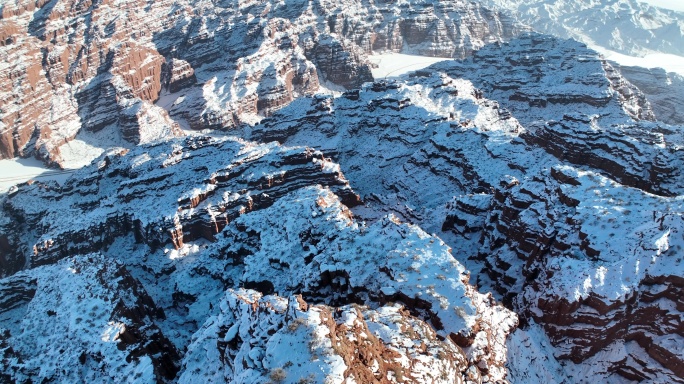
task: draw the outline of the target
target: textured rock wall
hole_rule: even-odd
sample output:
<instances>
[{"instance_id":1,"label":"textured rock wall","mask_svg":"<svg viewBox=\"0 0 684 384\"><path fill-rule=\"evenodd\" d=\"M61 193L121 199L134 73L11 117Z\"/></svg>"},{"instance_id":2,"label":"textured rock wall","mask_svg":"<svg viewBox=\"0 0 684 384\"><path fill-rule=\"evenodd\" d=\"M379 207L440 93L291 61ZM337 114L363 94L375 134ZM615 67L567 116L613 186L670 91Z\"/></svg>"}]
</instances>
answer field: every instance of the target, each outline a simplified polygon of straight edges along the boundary
<instances>
[{"instance_id":1,"label":"textured rock wall","mask_svg":"<svg viewBox=\"0 0 684 384\"><path fill-rule=\"evenodd\" d=\"M473 4L456 1L441 3L376 4L362 1L272 3L240 2L236 4L196 0L179 3L165 1L143 4L135 0L125 2L66 0L49 2L20 1L3 6L3 17L0 21L0 51L5 63L0 69L0 91L8 95L1 104L0 155L4 158L35 155L58 165L68 162L68 151L59 149L72 140L84 141L89 145L105 149L114 145L126 147L180 134L179 124L194 129L230 129L245 123L253 123L290 103L299 96L312 94L319 89L319 79L337 86L355 88L372 79L367 55L374 50L399 50L428 55L463 57L491 41L505 41L524 30L511 19ZM117 137L112 142L110 130L97 133L107 127L113 127Z\"/></svg>"},{"instance_id":2,"label":"textured rock wall","mask_svg":"<svg viewBox=\"0 0 684 384\"><path fill-rule=\"evenodd\" d=\"M14 308L27 308L25 318L15 309L0 313L0 328L22 327L23 332L5 334L1 340L10 380L69 380L80 364L86 373L131 378L145 382L171 380L183 382L214 379L242 382L274 381L282 368L291 379L307 378L314 366L335 383L353 377L401 382L411 378L423 382L496 382L506 377L505 337L517 326L517 317L487 294L481 294L468 282L469 274L442 240L390 215L368 226L354 219L348 207L361 203L338 168L319 152L303 148L284 148L274 143L258 145L240 140L197 137L140 147L128 153L107 155L80 171L61 188L53 183L22 184L3 203L2 235L11 241L16 263L5 266L0 284ZM28 349L55 355L54 363L39 371L41 353L22 366ZM67 338L55 342L55 327L67 327L82 338L75 344ZM240 287L260 290L224 294L227 288ZM45 322L45 308L56 321ZM63 219L67 216L77 218L67 224ZM87 313L77 321L71 317Z\"/></svg>"},{"instance_id":3,"label":"textured rock wall","mask_svg":"<svg viewBox=\"0 0 684 384\"><path fill-rule=\"evenodd\" d=\"M14 273L28 265L35 266L49 264L73 254L83 254L99 250L127 233L133 233L136 239L154 247L170 244L179 249L186 242L202 238L211 239L239 215L268 207L279 197L306 183L314 183L332 187L346 203L353 206L358 200L341 174L329 168L321 153L309 149L281 150L272 144L254 148L252 157L240 158L233 164L221 164L219 155L223 152L237 154L244 145L237 141L214 141L204 138L194 138L179 142L162 143L141 149L149 152L146 156L163 163L159 167L148 163L142 168L131 166L132 158L114 154L101 158L98 169L86 171L62 187L52 184L39 187L31 193L10 198L5 204L6 211L14 223L23 223L21 228L13 228L9 222L2 233L9 242L4 255L3 275ZM155 195L163 183L168 197L143 211L125 209L137 205L141 200ZM213 161L203 165L198 164L192 173L177 173L174 164L186 160L185 155ZM39 208L25 210L33 199L44 201L61 201L59 209L44 212ZM59 218L72 215L95 218L84 224L61 225ZM26 236L25 229L39 226L41 233L50 233L49 237ZM246 169L263 166L264 174L258 177L243 173ZM181 195L183 185L199 185L196 194ZM205 205L218 198L208 211L195 209L201 204ZM230 198L222 196L223 190L230 192ZM164 161L167 152L172 157Z\"/></svg>"},{"instance_id":4,"label":"textured rock wall","mask_svg":"<svg viewBox=\"0 0 684 384\"><path fill-rule=\"evenodd\" d=\"M615 63L611 64L617 68L621 74L640 89L646 96L650 102L652 108L655 115L658 120L670 124L684 124L684 116L679 108L684 92L684 78L674 73L667 73L665 70L657 68L649 69L638 67L633 67L621 66Z\"/></svg>"},{"instance_id":5,"label":"textured rock wall","mask_svg":"<svg viewBox=\"0 0 684 384\"><path fill-rule=\"evenodd\" d=\"M367 204L354 211L371 222L379 212L389 212L439 232L462 258L472 258L480 286L498 290L505 304L520 311L528 323L538 323L545 329L558 359L577 362L577 378L590 372L619 381L636 377L665 382L680 380L676 344L681 341L679 299L641 300L654 290L650 277L669 282L681 273L681 258L675 257L681 237L681 178L679 174L681 129L639 118L650 118L643 96L602 62L599 56L577 43L532 34L499 46L486 47L462 62L440 63L401 82L377 82L335 98L317 97L295 103L253 128L253 138L300 145L315 144L324 147L339 163ZM659 285L656 290L673 299L680 288L674 283ZM534 82L524 82L532 75ZM652 320L653 326L642 325Z\"/></svg>"},{"instance_id":6,"label":"textured rock wall","mask_svg":"<svg viewBox=\"0 0 684 384\"><path fill-rule=\"evenodd\" d=\"M551 342L557 347L557 357L579 363L589 360L589 364L606 364L606 369L631 380L681 382L681 360L676 348L670 346L682 343L681 267L681 259L677 255L682 240L680 227L681 211L677 198L665 201L643 195L641 204L632 202L643 192L624 192L617 184L602 184L605 180L567 168L551 168L550 178L498 191L491 200L492 205L474 213L483 219L472 227L484 223L481 241L484 246L479 255L494 276L501 292L519 308L526 308L527 318L543 325ZM603 357L597 362L595 356L620 344L630 345L629 350L612 357ZM456 208L451 222L462 223L468 219ZM594 191L594 199L581 199L582 190ZM541 216L545 220L532 220Z\"/></svg>"}]
</instances>

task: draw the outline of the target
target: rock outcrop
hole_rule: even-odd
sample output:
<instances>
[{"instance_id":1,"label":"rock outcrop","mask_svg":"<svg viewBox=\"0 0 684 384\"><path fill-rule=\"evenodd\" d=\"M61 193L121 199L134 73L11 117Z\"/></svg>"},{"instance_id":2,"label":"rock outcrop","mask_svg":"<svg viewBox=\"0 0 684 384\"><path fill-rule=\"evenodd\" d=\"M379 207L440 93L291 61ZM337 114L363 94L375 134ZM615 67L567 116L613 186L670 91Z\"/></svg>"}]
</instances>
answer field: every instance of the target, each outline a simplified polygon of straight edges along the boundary
<instances>
[{"instance_id":1,"label":"rock outcrop","mask_svg":"<svg viewBox=\"0 0 684 384\"><path fill-rule=\"evenodd\" d=\"M200 381L222 381L252 383L283 381L318 383L341 383L352 380L363 382L463 383L470 379L474 382L481 380L480 371L474 366L468 367L468 360L461 349L449 340L441 340L431 327L411 314L401 304L388 305L375 309L353 304L341 307L331 307L324 305L309 305L299 296L292 296L286 299L276 296L265 296L253 291L230 291L221 302L221 312L207 321L193 339L183 363L183 372L178 382L189 383Z\"/></svg>"},{"instance_id":2,"label":"rock outcrop","mask_svg":"<svg viewBox=\"0 0 684 384\"><path fill-rule=\"evenodd\" d=\"M282 310L283 298L238 299L232 292L222 299L227 288L246 288L261 291L243 294L249 297L274 294L298 303L294 315L311 318L311 324L301 324L303 329L319 329L298 342L311 343L322 359L306 363L324 367L337 383L348 377L381 377L400 382L411 376L429 382L431 377L447 382L495 382L506 378L505 337L517 327L517 315L468 284L469 272L451 255L449 247L441 240L390 215L368 226L355 220L347 207L360 204L358 196L351 190L338 165L308 148L284 148L275 143L259 145L241 140L195 137L140 147L128 153L111 153L75 174L65 185L36 183L20 185L3 203L2 235L10 245L0 287L6 290L13 307L0 320L0 328L15 328L23 307L26 319L33 319L32 308L48 308L59 316L75 316L106 288L125 304L118 305L114 297L99 299L114 309L97 318L109 322L90 326L101 338L73 345L65 338L61 354L85 353L85 357L59 359L61 366L39 371L11 356L11 379L58 379L92 357L102 372L145 380L188 380L216 377L245 382L264 380L277 368L287 369L285 349L279 340L298 324ZM21 357L27 348L36 348L26 331L2 339ZM90 356L96 350L109 357L108 346L131 354L126 364ZM222 363L196 365L205 348ZM252 305L265 307L248 323L241 313ZM356 349L363 331L371 345L367 350ZM443 372L427 371L425 366L438 359ZM39 335L53 323L35 319ZM345 318L358 313L359 319L346 325L339 316L346 313ZM326 342L325 330L330 331L329 348L314 343ZM254 341L242 344L252 328ZM247 367L235 356L249 356ZM430 341L415 344L422 334ZM229 328L241 333L228 337ZM80 322L69 325L77 331ZM179 357L184 367L177 371ZM66 224L63 217L76 218ZM89 364L83 369L96 372Z\"/></svg>"},{"instance_id":3,"label":"rock outcrop","mask_svg":"<svg viewBox=\"0 0 684 384\"><path fill-rule=\"evenodd\" d=\"M311 183L329 186L351 207L358 202L358 197L352 192L337 166L328 162L320 152L303 148L291 149L281 148L275 144L255 145L234 139L189 138L140 147L137 157L116 152L105 156L94 165L79 172L62 187L54 183L19 186L21 192L8 198L4 210L14 222L6 222L2 232L8 242L1 274L8 275L29 266L51 264L69 255L95 252L115 241L117 237L129 234L153 248L169 245L180 249L186 242L202 238L211 239L239 215L270 206L274 200L295 189ZM66 225L60 221L64 217L79 217L83 219ZM27 236L28 228L41 227L37 237ZM159 190L164 190L164 199L159 198ZM260 173L246 172L250 169L258 169ZM16 228L12 223L24 223Z\"/></svg>"},{"instance_id":4,"label":"rock outcrop","mask_svg":"<svg viewBox=\"0 0 684 384\"><path fill-rule=\"evenodd\" d=\"M647 69L647 68L623 66L616 63L611 63L611 65L618 69L621 74L644 93L650 103L657 120L670 124L684 124L684 114L679 107L684 96L684 77L673 73L668 73L664 70L659 68Z\"/></svg>"},{"instance_id":5,"label":"rock outcrop","mask_svg":"<svg viewBox=\"0 0 684 384\"><path fill-rule=\"evenodd\" d=\"M258 125L251 132L254 139L277 140L290 145L318 145L333 156L367 204L353 210L367 220L376 220L378 212L390 212L442 235L454 248L454 253L472 258L471 266L489 274L489 279L478 276L478 285L498 290L504 303L522 313L529 325L540 324L548 336L557 359L577 362L581 378L593 366L597 375L672 381L680 380L676 348L663 353L654 340L677 344L681 339L679 311L662 309L679 305L677 300L634 299L651 295L653 281L667 281L671 288L660 285L666 297L675 297L682 268L677 258L663 259L664 248L652 244L673 244L681 228L680 216L682 146L682 128L653 122L643 96L601 60L600 56L578 43L531 34L499 46L486 47L461 62L440 63L399 82L378 82L337 98L321 97L301 100ZM605 361L605 352L625 348L626 352L613 360ZM617 273L626 282L606 288ZM645 316L651 316L654 326L643 327ZM563 77L555 77L557 68L563 68ZM625 265L633 266L628 277ZM532 75L537 81L525 82Z\"/></svg>"},{"instance_id":6,"label":"rock outcrop","mask_svg":"<svg viewBox=\"0 0 684 384\"><path fill-rule=\"evenodd\" d=\"M465 57L489 42L507 40L524 30L512 19L473 3L457 1L396 4L380 4L358 0L305 2L218 2L191 0L183 2L160 1L144 5L136 0L121 2L85 2L78 0L60 0L41 2L23 1L4 4L0 21L0 53L5 64L0 70L0 91L9 96L3 98L0 133L0 158L35 155L58 166L71 165L71 158L84 156L81 146L90 148L85 155L90 160L112 147L125 147L181 134L179 125L195 129L230 129L245 123L253 123L290 103L298 97L318 91L320 81L347 88L355 88L372 79L367 55L375 50L390 50L451 57ZM144 12L131 11L144 8Z\"/></svg>"}]
</instances>

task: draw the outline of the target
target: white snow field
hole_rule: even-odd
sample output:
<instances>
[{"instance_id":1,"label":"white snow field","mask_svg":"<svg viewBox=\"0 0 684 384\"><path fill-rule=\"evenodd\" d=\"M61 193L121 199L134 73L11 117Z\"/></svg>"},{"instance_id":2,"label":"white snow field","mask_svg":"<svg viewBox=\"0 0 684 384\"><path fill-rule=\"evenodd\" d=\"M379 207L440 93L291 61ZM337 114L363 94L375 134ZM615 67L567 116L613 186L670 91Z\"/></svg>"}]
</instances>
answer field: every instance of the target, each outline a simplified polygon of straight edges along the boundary
<instances>
[{"instance_id":1,"label":"white snow field","mask_svg":"<svg viewBox=\"0 0 684 384\"><path fill-rule=\"evenodd\" d=\"M594 45L589 45L590 48L603 55L607 60L614 61L623 66L635 66L647 68L662 68L668 72L673 72L678 74L684 76L684 57L676 55L661 53L652 53L648 54L643 57L630 56L606 49L606 48Z\"/></svg>"},{"instance_id":2,"label":"white snow field","mask_svg":"<svg viewBox=\"0 0 684 384\"><path fill-rule=\"evenodd\" d=\"M40 161L32 158L24 159L16 158L10 159L0 160L0 193L6 192L14 185L25 182L32 179L37 179L42 181L51 180L55 180L61 184L68 178L73 171L71 170L57 170L46 168L44 164Z\"/></svg>"},{"instance_id":3,"label":"white snow field","mask_svg":"<svg viewBox=\"0 0 684 384\"><path fill-rule=\"evenodd\" d=\"M422 69L435 63L450 60L451 58L432 57L412 55L396 53L383 53L369 56L370 61L378 67L371 69L373 77L377 79L382 78L392 78L399 77L410 72Z\"/></svg>"},{"instance_id":4,"label":"white snow field","mask_svg":"<svg viewBox=\"0 0 684 384\"><path fill-rule=\"evenodd\" d=\"M641 0L641 1L657 7L665 8L677 11L684 12L684 3L680 0Z\"/></svg>"}]
</instances>

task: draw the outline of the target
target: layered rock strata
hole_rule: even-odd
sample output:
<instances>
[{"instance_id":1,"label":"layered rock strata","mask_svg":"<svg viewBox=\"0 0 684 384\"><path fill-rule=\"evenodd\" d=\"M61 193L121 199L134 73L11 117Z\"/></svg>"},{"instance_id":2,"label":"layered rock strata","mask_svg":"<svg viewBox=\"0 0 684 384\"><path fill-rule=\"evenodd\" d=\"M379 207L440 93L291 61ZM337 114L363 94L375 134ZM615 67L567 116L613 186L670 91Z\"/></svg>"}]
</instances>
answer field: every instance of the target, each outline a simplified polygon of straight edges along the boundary
<instances>
[{"instance_id":1,"label":"layered rock strata","mask_svg":"<svg viewBox=\"0 0 684 384\"><path fill-rule=\"evenodd\" d=\"M684 115L679 107L684 96L684 77L674 73L669 73L662 69L658 68L647 69L647 68L623 66L616 63L610 63L620 71L620 73L643 92L650 102L652 108L657 120L670 124L684 124Z\"/></svg>"},{"instance_id":2,"label":"layered rock strata","mask_svg":"<svg viewBox=\"0 0 684 384\"><path fill-rule=\"evenodd\" d=\"M670 245L681 241L680 200L683 190L680 176L682 128L654 122L642 94L602 61L599 55L578 43L533 34L500 46L486 47L464 61L441 63L399 82L377 82L337 98L319 97L299 101L252 129L252 137L301 145L320 145L338 161L367 205L353 209L361 216L372 221L379 212L390 212L442 235L460 256L472 258L471 269L487 272L492 280L479 278L478 284L498 289L505 304L520 311L531 325L541 323L558 359L576 362L578 375L597 374L611 380L639 377L650 380L680 381L678 349L669 346L666 354L654 339L671 346L681 342L679 301L659 298L675 297L680 287L674 282L683 271L678 259L659 256ZM651 296L653 281L663 281L664 296L646 302L634 297ZM625 352L607 359L605 353L617 350ZM615 274L622 276L624 283L614 286ZM646 316L653 321L654 326L643 326ZM562 76L557 78L557 68L563 68ZM524 83L532 75L537 81ZM510 75L501 80L500 71Z\"/></svg>"},{"instance_id":3,"label":"layered rock strata","mask_svg":"<svg viewBox=\"0 0 684 384\"><path fill-rule=\"evenodd\" d=\"M214 140L207 138L190 138L140 147L137 157L120 153L108 154L90 167L80 171L63 186L53 183L22 187L5 201L4 209L11 221L4 224L3 237L6 241L2 274L7 275L29 266L33 267L52 263L71 254L83 254L100 250L115 241L117 237L129 234L153 248L169 245L179 249L187 242L201 238L210 240L239 215L270 206L274 200L307 183L314 183L332 187L352 207L358 200L335 164L329 163L320 152L309 149L280 148L276 144L255 145L234 139ZM65 225L60 220L64 217L78 217L83 219ZM31 226L41 228L37 233L29 235ZM52 202L60 202L52 209L44 210ZM156 199L154 204L142 203L147 199ZM259 168L260 174L246 171ZM13 223L24 223L21 227L13 227ZM162 183L165 198L161 199ZM221 160L227 156L233 161Z\"/></svg>"},{"instance_id":4,"label":"layered rock strata","mask_svg":"<svg viewBox=\"0 0 684 384\"><path fill-rule=\"evenodd\" d=\"M520 308L526 308L527 317L544 327L558 358L602 366L604 374L614 373L630 380L649 380L653 382L682 382L682 358L678 348L671 347L682 343L682 260L677 255L682 246L682 213L681 198L659 198L636 189L627 188L596 174L569 167L551 168L548 176L502 190L489 197L469 198L464 201L483 201L481 205L458 203L459 206L477 207L464 216L461 209L455 209L451 221L473 232L480 230L482 247L479 255L495 277L502 294ZM616 350L612 356L596 357L601 351Z\"/></svg>"},{"instance_id":5,"label":"layered rock strata","mask_svg":"<svg viewBox=\"0 0 684 384\"><path fill-rule=\"evenodd\" d=\"M24 330L1 339L18 357L4 352L3 359L12 360L11 380L67 379L80 363L91 373L90 353L101 350L106 358L110 348L127 352L129 343L159 340L164 346L151 343L123 363L113 357L93 361L105 375L118 375L145 381L189 381L222 377L233 382L263 382L284 373L294 380L308 367L323 367L322 374L334 382L363 377L399 382L410 379L459 383L469 380L492 383L506 378L505 338L517 325L516 315L468 284L469 274L443 241L390 215L368 226L355 220L347 207L360 203L336 164L308 148L283 148L276 144L255 144L239 140L197 137L144 146L130 152L109 154L82 170L61 187L53 183L23 184L4 199L3 211L12 221L3 221L0 232L14 253L3 257L17 262L5 265L0 287L7 291L13 308L0 318L2 328ZM85 342L85 359L60 359L61 366L39 371L21 364L26 348L34 348L20 314L36 323L38 335L81 312L78 307L97 307L98 315L89 332L102 337ZM298 326L303 337L297 345L308 348L302 356L287 355L283 338L296 333ZM102 284L133 310L119 310L113 297L99 299ZM53 324L30 311L48 308L61 320ZM62 339L61 357L84 348ZM115 306L113 311L100 314L96 299ZM441 372L426 370L428 362L440 360ZM197 363L206 351L216 364ZM227 288L256 289L225 293ZM80 322L69 324L77 333ZM64 217L76 218L66 225ZM295 321L292 316L311 319Z\"/></svg>"},{"instance_id":6,"label":"layered rock strata","mask_svg":"<svg viewBox=\"0 0 684 384\"><path fill-rule=\"evenodd\" d=\"M0 133L0 158L36 155L58 165L66 165L73 156L83 156L85 146L90 159L115 146L126 147L180 134L179 125L195 129L230 129L245 123L253 123L290 103L298 97L318 91L320 82L353 89L372 79L367 55L375 50L404 51L435 56L464 57L488 43L507 40L525 29L510 18L476 4L451 1L445 3L419 2L395 4L350 0L342 2L241 2L233 3L192 0L181 2L162 1L144 4L134 0L122 2L83 2L79 0L60 0L41 2L23 1L4 4L0 21L0 53L5 64L0 68L0 90L9 96L3 98Z\"/></svg>"}]
</instances>

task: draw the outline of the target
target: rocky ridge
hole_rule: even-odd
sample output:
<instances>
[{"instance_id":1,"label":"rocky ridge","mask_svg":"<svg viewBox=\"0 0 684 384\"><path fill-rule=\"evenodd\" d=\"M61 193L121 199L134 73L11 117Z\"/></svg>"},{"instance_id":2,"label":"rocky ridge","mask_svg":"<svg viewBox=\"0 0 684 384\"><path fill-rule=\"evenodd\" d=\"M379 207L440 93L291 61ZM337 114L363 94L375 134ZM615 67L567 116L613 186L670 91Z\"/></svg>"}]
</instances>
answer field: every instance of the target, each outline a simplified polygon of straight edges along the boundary
<instances>
[{"instance_id":1,"label":"rocky ridge","mask_svg":"<svg viewBox=\"0 0 684 384\"><path fill-rule=\"evenodd\" d=\"M61 187L53 183L24 184L6 196L3 206L2 240L14 263L3 263L2 294L17 303L1 317L5 343L15 355L6 357L12 380L65 380L83 370L149 382L219 377L238 382L264 382L276 367L290 372L290 378L303 371L298 360L287 363L278 336L287 337L298 324L313 331L297 339L298 345L310 345L302 363L325 367L321 374L333 383L366 376L397 383L405 377L428 378L437 373L424 369L438 354L444 371L438 374L444 382L465 382L471 376L490 382L505 378L505 338L517 325L517 316L467 283L470 274L453 258L445 242L391 216L367 226L355 220L346 205L360 204L336 165L323 157L321 153L304 148L283 148L275 144L255 144L235 139L216 139L197 137L140 147L128 153L112 153L82 170ZM27 340L66 326L78 330L75 307L97 307L91 330L102 337L86 342L88 352L114 347L136 365L120 366L114 356L96 360L66 358L81 351L69 343L59 351L62 366L48 369L31 368L40 361L40 353L26 363ZM102 311L101 300L114 306L119 295L125 303L143 303L139 309ZM154 355L160 348L148 343L145 350L125 347L130 342L158 340L168 354ZM379 350L378 355L352 348L364 336ZM222 364L193 363L206 347ZM58 314L56 323L34 320L46 312ZM264 305L256 319L240 311ZM136 302L115 289L134 290ZM48 351L48 344L30 345L33 351ZM228 287L258 290L224 293ZM339 321L358 313L358 322ZM250 355L245 367L235 358ZM79 218L68 224L61 219L67 216ZM433 340L423 346L421 334ZM293 322L292 315L310 320ZM100 299L102 290L114 292ZM29 327L35 321L41 329ZM268 356L279 359L269 363Z\"/></svg>"},{"instance_id":2,"label":"rocky ridge","mask_svg":"<svg viewBox=\"0 0 684 384\"><path fill-rule=\"evenodd\" d=\"M216 378L239 382L375 379L379 381L530 382L606 381L682 382L682 191L682 128L655 121L670 107L646 102L654 92L638 80L644 76L613 66L582 44L524 31L505 16L468 3L255 3L195 2L185 7L165 2L147 4L149 13L162 12L166 18L124 12L114 21L111 16L122 3L54 3L3 5L4 53L34 61L5 60L9 88L31 86L13 97L34 97L37 106L51 111L53 132L36 130L29 124L3 137L7 144L30 151L34 144L55 161L74 145L58 147L63 142L99 141L104 136L151 144L127 151L110 151L62 186L52 183L26 183L0 197L1 314L0 351L6 381L42 379L70 381L93 372L143 381L192 381ZM439 64L401 79L362 84L369 76L367 54L375 48L467 58ZM178 132L178 121L188 128L229 128L251 140L312 147L323 150L202 137L156 142ZM62 340L39 341L61 329L80 329L70 314L94 308L82 341L88 351ZM80 64L58 71L55 51L82 35L88 43L60 62ZM28 120L24 98L6 109L15 129ZM313 94L322 85L354 88L337 96ZM43 351L62 363L44 365L26 351ZM125 37L142 21L150 31ZM53 80L67 96L50 96ZM67 295L74 286L93 295ZM426 371L425 364L438 364L440 372ZM471 274L480 288L482 295L467 280ZM311 378L304 369L322 370ZM199 364L208 355L215 364ZM295 345L296 354L282 358Z\"/></svg>"},{"instance_id":3,"label":"rocky ridge","mask_svg":"<svg viewBox=\"0 0 684 384\"><path fill-rule=\"evenodd\" d=\"M532 34L499 46L485 47L464 61L439 63L400 82L378 82L337 98L319 97L298 101L250 130L251 137L260 140L277 140L290 145L317 145L337 161L367 205L353 210L370 221L379 212L392 212L431 231L440 231L457 252L475 261L468 266L489 274L491 282L481 277L478 282L501 292L503 301L517 310L529 321L543 326L559 360L572 359L581 378L593 367L607 380L642 378L648 380L679 380L677 349L665 354L651 340L659 340L670 346L681 341L681 313L676 300L682 268L677 258L659 256L680 242L682 185L678 169L681 162L682 128L653 122L650 107L641 94L595 53L578 43ZM661 286L666 301L633 299L649 293L655 281L669 282ZM599 353L629 345L629 352L596 362ZM553 77L556 68L563 68L563 78ZM618 233L623 237L619 245L610 240ZM653 326L643 327L647 317ZM608 282L623 281L618 287ZM521 82L531 76L535 82Z\"/></svg>"},{"instance_id":4,"label":"rocky ridge","mask_svg":"<svg viewBox=\"0 0 684 384\"><path fill-rule=\"evenodd\" d=\"M271 2L220 2L193 0L182 3L165 1L143 4L135 0L120 2L103 1L55 0L47 2L21 1L3 4L0 22L0 51L3 61L0 89L9 96L3 99L0 133L0 158L35 155L57 166L74 165L73 158L84 157L89 161L110 147L125 147L181 134L180 127L199 129L230 129L245 123L253 123L302 96L318 92L320 81L335 87L355 88L372 79L367 55L375 50L401 51L450 57L464 57L488 43L507 40L524 30L514 20L476 4L458 1L383 3L350 0L342 2L317 1Z\"/></svg>"}]
</instances>

